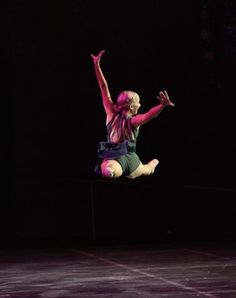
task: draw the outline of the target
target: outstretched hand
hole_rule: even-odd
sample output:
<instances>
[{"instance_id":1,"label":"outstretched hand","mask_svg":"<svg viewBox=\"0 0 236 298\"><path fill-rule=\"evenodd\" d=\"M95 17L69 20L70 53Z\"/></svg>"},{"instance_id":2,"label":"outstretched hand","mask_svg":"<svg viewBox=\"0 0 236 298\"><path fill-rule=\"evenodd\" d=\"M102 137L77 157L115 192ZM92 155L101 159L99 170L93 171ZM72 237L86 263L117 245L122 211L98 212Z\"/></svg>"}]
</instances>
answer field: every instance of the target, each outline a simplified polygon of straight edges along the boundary
<instances>
[{"instance_id":1,"label":"outstretched hand","mask_svg":"<svg viewBox=\"0 0 236 298\"><path fill-rule=\"evenodd\" d=\"M167 92L167 91L162 92L161 90L159 93L159 97L158 95L157 98L164 106L171 105L169 106L174 106L176 105L172 102L171 101Z\"/></svg>"},{"instance_id":2,"label":"outstretched hand","mask_svg":"<svg viewBox=\"0 0 236 298\"><path fill-rule=\"evenodd\" d=\"M96 55L90 54L91 58L92 56L93 61L95 64L99 64L100 62L100 60L102 56L105 51L106 50L101 50L98 55L94 56Z\"/></svg>"}]
</instances>

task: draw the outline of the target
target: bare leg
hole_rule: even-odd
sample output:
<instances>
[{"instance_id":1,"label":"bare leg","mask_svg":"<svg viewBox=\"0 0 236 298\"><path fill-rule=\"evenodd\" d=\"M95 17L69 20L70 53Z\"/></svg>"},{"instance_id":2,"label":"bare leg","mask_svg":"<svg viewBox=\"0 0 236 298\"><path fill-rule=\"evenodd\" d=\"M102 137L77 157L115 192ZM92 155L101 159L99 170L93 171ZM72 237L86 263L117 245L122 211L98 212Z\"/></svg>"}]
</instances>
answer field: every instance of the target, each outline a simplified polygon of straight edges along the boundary
<instances>
[{"instance_id":1,"label":"bare leg","mask_svg":"<svg viewBox=\"0 0 236 298\"><path fill-rule=\"evenodd\" d=\"M154 173L155 169L159 162L157 159L153 159L146 164L140 164L137 169L128 176L125 177L132 179L133 179L138 177L144 175L146 176Z\"/></svg>"},{"instance_id":2,"label":"bare leg","mask_svg":"<svg viewBox=\"0 0 236 298\"><path fill-rule=\"evenodd\" d=\"M120 164L115 160L104 160L101 165L101 167L102 175L107 178L117 178L121 176L123 172Z\"/></svg>"}]
</instances>

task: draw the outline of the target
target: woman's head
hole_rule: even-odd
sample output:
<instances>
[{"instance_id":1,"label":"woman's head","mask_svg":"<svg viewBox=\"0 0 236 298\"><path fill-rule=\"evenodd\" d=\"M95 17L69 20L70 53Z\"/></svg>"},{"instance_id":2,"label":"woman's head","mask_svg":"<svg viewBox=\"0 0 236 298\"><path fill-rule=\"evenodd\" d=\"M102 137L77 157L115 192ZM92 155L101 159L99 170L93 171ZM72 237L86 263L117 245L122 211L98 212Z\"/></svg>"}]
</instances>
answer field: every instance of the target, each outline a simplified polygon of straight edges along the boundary
<instances>
[{"instance_id":1,"label":"woman's head","mask_svg":"<svg viewBox=\"0 0 236 298\"><path fill-rule=\"evenodd\" d=\"M140 107L140 100L139 96L136 92L127 90L128 91L122 91L118 96L116 104L118 110L121 111L125 111L130 113L133 115L137 114L138 110Z\"/></svg>"}]
</instances>

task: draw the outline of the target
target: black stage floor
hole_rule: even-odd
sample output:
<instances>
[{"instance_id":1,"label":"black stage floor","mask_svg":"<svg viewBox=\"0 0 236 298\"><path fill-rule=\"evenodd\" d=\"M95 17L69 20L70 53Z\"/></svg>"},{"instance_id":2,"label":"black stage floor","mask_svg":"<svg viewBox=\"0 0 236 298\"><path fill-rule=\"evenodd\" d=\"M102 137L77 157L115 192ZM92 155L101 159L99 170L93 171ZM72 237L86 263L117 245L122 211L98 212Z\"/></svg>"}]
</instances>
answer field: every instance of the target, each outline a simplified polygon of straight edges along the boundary
<instances>
[{"instance_id":1,"label":"black stage floor","mask_svg":"<svg viewBox=\"0 0 236 298\"><path fill-rule=\"evenodd\" d=\"M35 248L5 249L0 251L0 297L25 298L40 298L44 297L57 298L61 297L66 298L72 297L77 298L109 297L120 298L133 298L140 297L144 298L159 297L177 298L196 297L205 297L236 298L236 243L221 243L179 244L132 245L102 246L54 248Z\"/></svg>"}]
</instances>

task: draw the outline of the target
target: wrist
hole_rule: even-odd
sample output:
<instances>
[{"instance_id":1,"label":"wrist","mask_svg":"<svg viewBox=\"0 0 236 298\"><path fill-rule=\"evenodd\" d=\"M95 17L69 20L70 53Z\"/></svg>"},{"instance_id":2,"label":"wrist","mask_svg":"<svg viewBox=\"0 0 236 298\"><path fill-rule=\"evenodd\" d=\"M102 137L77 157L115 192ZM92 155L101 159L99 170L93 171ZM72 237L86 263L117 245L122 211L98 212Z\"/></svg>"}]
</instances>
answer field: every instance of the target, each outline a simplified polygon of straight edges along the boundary
<instances>
[{"instance_id":1,"label":"wrist","mask_svg":"<svg viewBox=\"0 0 236 298\"><path fill-rule=\"evenodd\" d=\"M169 104L162 102L161 104L163 109Z\"/></svg>"}]
</instances>

